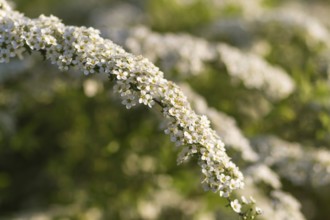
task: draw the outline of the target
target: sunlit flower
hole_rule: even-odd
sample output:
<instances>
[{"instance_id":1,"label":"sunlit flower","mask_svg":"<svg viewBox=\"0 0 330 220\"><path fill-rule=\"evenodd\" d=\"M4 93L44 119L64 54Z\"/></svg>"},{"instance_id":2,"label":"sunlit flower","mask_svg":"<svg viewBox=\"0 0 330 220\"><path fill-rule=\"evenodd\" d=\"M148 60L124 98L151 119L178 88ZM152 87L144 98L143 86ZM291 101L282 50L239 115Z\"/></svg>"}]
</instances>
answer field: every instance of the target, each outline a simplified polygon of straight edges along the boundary
<instances>
[{"instance_id":1,"label":"sunlit flower","mask_svg":"<svg viewBox=\"0 0 330 220\"><path fill-rule=\"evenodd\" d=\"M238 200L236 198L235 200L230 202L230 204L232 208L235 212L240 213L241 211L241 207L242 207Z\"/></svg>"}]
</instances>

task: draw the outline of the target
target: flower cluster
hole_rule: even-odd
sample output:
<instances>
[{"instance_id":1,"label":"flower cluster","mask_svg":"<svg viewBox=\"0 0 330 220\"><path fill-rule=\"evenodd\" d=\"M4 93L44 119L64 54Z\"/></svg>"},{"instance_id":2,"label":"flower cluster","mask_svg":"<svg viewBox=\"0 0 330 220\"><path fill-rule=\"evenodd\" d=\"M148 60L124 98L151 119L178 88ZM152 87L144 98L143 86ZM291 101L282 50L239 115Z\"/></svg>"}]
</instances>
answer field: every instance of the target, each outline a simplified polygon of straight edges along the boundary
<instances>
[{"instance_id":1,"label":"flower cluster","mask_svg":"<svg viewBox=\"0 0 330 220\"><path fill-rule=\"evenodd\" d=\"M223 43L219 44L210 43L205 40L185 34L168 34L162 35L151 31L144 27L139 27L127 30L108 30L108 34L117 42L126 46L131 51L136 54L143 54L153 61L160 61L161 66L165 69L176 69L185 76L200 74L206 62L217 62L225 65L230 76L235 81L242 82L245 87L249 89L257 89L263 92L270 98L274 100L279 100L285 98L291 94L295 88L294 82L284 70L278 67L274 67L266 62L264 59L255 54L249 53L243 53L236 49Z\"/></svg>"},{"instance_id":2,"label":"flower cluster","mask_svg":"<svg viewBox=\"0 0 330 220\"><path fill-rule=\"evenodd\" d=\"M236 124L236 121L231 117L222 112L219 111L214 108L208 106L204 98L196 93L188 84L180 84L180 86L187 96L190 102L194 108L199 114L203 114L207 116L210 120L214 128L222 138L227 147L231 148L240 153L241 158L249 162L256 162L259 158L258 154L253 150L250 144L248 139L243 135L241 131Z\"/></svg>"},{"instance_id":3,"label":"flower cluster","mask_svg":"<svg viewBox=\"0 0 330 220\"><path fill-rule=\"evenodd\" d=\"M293 81L281 68L277 67L273 67L267 64L264 60L257 56L253 54L245 54L241 52L237 49L224 44L218 45L218 51L223 62L228 70L228 72L234 80L241 81L248 88L255 89L259 89L266 92L266 95L273 99L277 99L286 97L293 92L295 86Z\"/></svg>"},{"instance_id":4,"label":"flower cluster","mask_svg":"<svg viewBox=\"0 0 330 220\"><path fill-rule=\"evenodd\" d=\"M256 164L249 167L245 170L244 174L249 176L249 177L253 179L254 182L262 182L270 186L274 189L278 189L281 188L281 183L279 178L277 174L268 167L267 165L263 164L259 163L261 164Z\"/></svg>"},{"instance_id":5,"label":"flower cluster","mask_svg":"<svg viewBox=\"0 0 330 220\"><path fill-rule=\"evenodd\" d=\"M309 46L314 46L321 43L329 47L330 43L329 38L330 34L326 27L316 19L305 13L300 12L293 10L283 9L270 13L266 13L256 18L254 22L257 27L263 29L267 28L267 27L276 25L280 27L281 29L286 30L290 30L291 32L302 33L306 41Z\"/></svg>"},{"instance_id":6,"label":"flower cluster","mask_svg":"<svg viewBox=\"0 0 330 220\"><path fill-rule=\"evenodd\" d=\"M291 181L297 185L314 185L315 187L325 185L330 183L330 152L325 149L321 149L315 150L302 147L299 143L291 143L272 136L261 136L261 137L253 139L252 143L264 164L274 167L277 173Z\"/></svg>"},{"instance_id":7,"label":"flower cluster","mask_svg":"<svg viewBox=\"0 0 330 220\"><path fill-rule=\"evenodd\" d=\"M236 165L232 162L226 153L223 143L214 130L210 129L210 123L206 117L198 115L193 111L187 99L177 85L163 78L163 74L159 69L146 59L140 56L135 56L126 52L109 40L101 38L99 31L92 28L70 26L66 26L55 16L47 17L42 15L36 19L30 19L17 12L10 9L5 1L1 0L0 5L0 62L9 62L11 58L21 55L23 51L39 51L47 59L58 66L60 70L67 70L71 67L75 67L85 74L100 73L106 73L115 84L114 90L118 93L127 109L131 108L139 103L152 107L157 104L161 107L163 115L167 122L167 128L164 132L171 136L171 140L183 148L179 162L182 162L196 154L203 176L203 185L205 189L218 192L221 197L226 197L230 202L232 192L243 187L243 176ZM246 218L253 218L259 212L255 210L238 213Z\"/></svg>"},{"instance_id":8,"label":"flower cluster","mask_svg":"<svg viewBox=\"0 0 330 220\"><path fill-rule=\"evenodd\" d=\"M208 38L217 38L226 37L236 44L248 47L255 43L256 40L261 38L266 40L271 34L268 36L264 33L275 32L280 33L285 31L287 36L297 35L302 37L307 47L314 50L320 45L322 45L329 49L330 45L329 37L330 35L329 31L325 25L319 20L307 13L297 10L293 8L280 8L277 10L265 10L261 13L252 13L247 20L243 17L239 18L235 17L233 18L221 19L211 24L203 30L208 34Z\"/></svg>"},{"instance_id":9,"label":"flower cluster","mask_svg":"<svg viewBox=\"0 0 330 220\"><path fill-rule=\"evenodd\" d=\"M205 0L206 4L211 5L211 6L216 8L216 10L223 10L225 11L229 9L234 8L238 10L243 14L247 16L255 15L257 13L261 13L263 6L264 8L262 0L256 0L249 2L248 2L244 0ZM178 4L184 4L188 5L199 2L199 0L176 0L174 1Z\"/></svg>"},{"instance_id":10,"label":"flower cluster","mask_svg":"<svg viewBox=\"0 0 330 220\"><path fill-rule=\"evenodd\" d=\"M169 34L163 35L152 32L147 28L142 26L130 29L115 29L108 28L105 32L116 42L126 47L130 51L135 54L142 54L152 61L154 62L160 59L160 65L166 70L175 69L183 75L196 74L200 73L203 69L204 63L215 59L216 53L212 46L206 40L194 37L187 34Z\"/></svg>"},{"instance_id":11,"label":"flower cluster","mask_svg":"<svg viewBox=\"0 0 330 220\"><path fill-rule=\"evenodd\" d=\"M274 208L276 211L273 216L273 219L285 220L286 219L304 220L306 219L299 210L300 210L301 206L299 202L292 196L282 191L278 190L279 191L273 191L271 195L271 197L275 200L274 203L275 208Z\"/></svg>"},{"instance_id":12,"label":"flower cluster","mask_svg":"<svg viewBox=\"0 0 330 220\"><path fill-rule=\"evenodd\" d=\"M252 209L259 213L262 209L264 214L261 218L270 220L277 219L291 219L293 215L299 219L303 219L299 208L300 206L294 205L289 208L278 210L279 207L285 207L287 204L286 200L276 197L279 192L289 198L296 204L300 203L288 194L281 191L281 183L280 178L256 152L252 148L249 141L240 130L237 126L234 119L221 112L220 112L213 108L208 106L205 100L195 92L186 84L180 84L181 87L197 112L208 116L217 132L221 135L226 146L241 154L240 156L248 163L241 166L245 177L245 188L244 193L240 191L236 192L237 196L241 196L240 200L237 199L230 202L230 206L237 212L246 212L249 208L249 206L254 206L255 202L254 198L247 199L246 194L253 194L259 201L264 201L258 205L262 208L260 209L256 207ZM263 192L265 187L270 191L269 193ZM324 155L323 160L326 160L327 155Z\"/></svg>"}]
</instances>

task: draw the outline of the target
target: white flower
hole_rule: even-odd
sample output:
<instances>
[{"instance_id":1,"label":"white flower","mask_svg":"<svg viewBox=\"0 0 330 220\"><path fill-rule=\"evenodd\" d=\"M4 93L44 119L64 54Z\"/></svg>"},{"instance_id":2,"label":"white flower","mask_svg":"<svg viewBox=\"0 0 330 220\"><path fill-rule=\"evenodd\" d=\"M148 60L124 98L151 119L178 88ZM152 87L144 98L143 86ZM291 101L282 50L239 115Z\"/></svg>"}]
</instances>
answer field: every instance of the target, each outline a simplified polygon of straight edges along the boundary
<instances>
[{"instance_id":1,"label":"white flower","mask_svg":"<svg viewBox=\"0 0 330 220\"><path fill-rule=\"evenodd\" d=\"M230 194L230 190L229 192L228 188L225 188L223 185L219 187L219 194L221 197L228 198Z\"/></svg>"},{"instance_id":2,"label":"white flower","mask_svg":"<svg viewBox=\"0 0 330 220\"><path fill-rule=\"evenodd\" d=\"M128 76L128 72L126 71L118 71L117 78L119 80L126 80Z\"/></svg>"},{"instance_id":3,"label":"white flower","mask_svg":"<svg viewBox=\"0 0 330 220\"><path fill-rule=\"evenodd\" d=\"M228 71L232 78L242 82L247 88L254 89L252 88L259 89L265 91L266 95L272 99L279 99L284 98L291 94L295 88L295 83L288 75L284 70L278 67L274 67L267 63L260 57L254 54L250 53L243 53L237 49L233 47L224 44L220 44L217 48L220 56Z\"/></svg>"},{"instance_id":4,"label":"white flower","mask_svg":"<svg viewBox=\"0 0 330 220\"><path fill-rule=\"evenodd\" d=\"M230 204L232 208L236 213L240 213L241 211L241 207L242 207L238 200L236 198L235 200L230 202Z\"/></svg>"},{"instance_id":5,"label":"white flower","mask_svg":"<svg viewBox=\"0 0 330 220\"><path fill-rule=\"evenodd\" d=\"M139 103L142 103L149 106L149 107L153 107L151 106L155 103L154 102L151 95L145 92L146 91L141 91L140 97L139 99Z\"/></svg>"},{"instance_id":6,"label":"white flower","mask_svg":"<svg viewBox=\"0 0 330 220\"><path fill-rule=\"evenodd\" d=\"M241 196L241 200L243 204L249 204L250 203L246 197L245 196Z\"/></svg>"},{"instance_id":7,"label":"white flower","mask_svg":"<svg viewBox=\"0 0 330 220\"><path fill-rule=\"evenodd\" d=\"M124 96L123 99L122 104L124 104L125 105L127 109L129 109L134 106L136 105L136 103L135 96L131 94L130 95Z\"/></svg>"},{"instance_id":8,"label":"white flower","mask_svg":"<svg viewBox=\"0 0 330 220\"><path fill-rule=\"evenodd\" d=\"M256 210L256 214L261 215L262 213L262 209L258 207L256 207L255 210Z\"/></svg>"}]
</instances>

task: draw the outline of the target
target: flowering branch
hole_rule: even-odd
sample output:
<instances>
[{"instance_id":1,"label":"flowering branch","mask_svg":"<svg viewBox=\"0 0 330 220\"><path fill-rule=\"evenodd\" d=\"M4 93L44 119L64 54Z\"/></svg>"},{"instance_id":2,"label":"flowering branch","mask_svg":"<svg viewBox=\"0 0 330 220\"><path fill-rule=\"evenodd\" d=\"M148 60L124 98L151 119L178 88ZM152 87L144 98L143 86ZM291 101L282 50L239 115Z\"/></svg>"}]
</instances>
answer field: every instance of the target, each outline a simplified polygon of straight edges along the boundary
<instances>
[{"instance_id":1,"label":"flowering branch","mask_svg":"<svg viewBox=\"0 0 330 220\"><path fill-rule=\"evenodd\" d=\"M193 156L197 156L203 177L203 185L206 190L211 190L228 199L232 208L236 212L244 219L253 219L261 211L250 202L246 203L233 198L231 192L244 187L243 175L225 152L225 146L214 130L210 129L210 121L204 116L197 115L192 109L187 99L177 85L163 78L163 73L149 61L141 56L135 56L126 52L120 47L109 40L101 38L99 31L92 28L70 26L66 26L57 18L53 16L47 17L43 15L36 19L30 19L18 12L12 10L5 0L0 0L0 63L7 62L14 57L21 57L25 51L29 52L38 51L48 60L57 65L60 70L67 70L71 67L75 67L85 74L98 73L107 73L110 79L115 82L114 90L120 95L123 104L129 109L139 103L152 107L157 103L161 106L163 115L167 122L165 133L171 135L171 140L181 147L185 146L179 159L179 163Z\"/></svg>"},{"instance_id":2,"label":"flowering branch","mask_svg":"<svg viewBox=\"0 0 330 220\"><path fill-rule=\"evenodd\" d=\"M198 94L187 84L179 84L187 96L194 109L199 113L204 114L209 117L214 128L221 136L227 147L236 153L240 153L241 158L245 161L240 167L245 177L245 190L240 190L235 193L238 196L249 197L246 192L253 193L253 198L249 201L246 199L242 199L242 202L253 202L255 197L259 201L259 205L264 214L261 218L265 220L282 219L292 219L303 220L305 219L300 210L301 205L295 198L288 193L283 191L279 175L273 171L270 167L275 161L269 155L277 156L275 160L283 160L276 163L283 165L283 171L281 175L287 173L287 175L297 175L297 173L314 173L307 170L303 172L299 172L293 167L297 167L294 160L292 162L292 150L278 150L278 147L286 148L291 147L286 144L282 146L276 146L276 148L267 150L270 147L262 145L264 142L269 143L269 141L260 141L260 146L258 146L258 153L256 153L250 144L250 142L243 134L237 126L235 120L229 116L213 108L208 106L204 98ZM313 152L309 152L303 157L308 159L308 155L313 155ZM323 158L323 165L328 157L326 153ZM288 164L290 164L289 170L294 170L291 172L283 172L288 169ZM298 157L296 163L300 162L302 158ZM329 177L323 172L319 174ZM321 163L316 164L321 166ZM286 159L288 156L290 160Z\"/></svg>"},{"instance_id":3,"label":"flowering branch","mask_svg":"<svg viewBox=\"0 0 330 220\"><path fill-rule=\"evenodd\" d=\"M206 115L210 120L214 128L217 132L222 138L225 145L236 152L240 154L241 159L242 159L246 162L252 163L259 160L259 155L255 152L250 144L249 140L244 136L241 130L237 127L236 122L233 118L228 115L213 108L207 105L207 103L203 97L198 94L187 84L183 83L179 84L181 88L187 96L189 101L192 105L194 109L197 113Z\"/></svg>"}]
</instances>

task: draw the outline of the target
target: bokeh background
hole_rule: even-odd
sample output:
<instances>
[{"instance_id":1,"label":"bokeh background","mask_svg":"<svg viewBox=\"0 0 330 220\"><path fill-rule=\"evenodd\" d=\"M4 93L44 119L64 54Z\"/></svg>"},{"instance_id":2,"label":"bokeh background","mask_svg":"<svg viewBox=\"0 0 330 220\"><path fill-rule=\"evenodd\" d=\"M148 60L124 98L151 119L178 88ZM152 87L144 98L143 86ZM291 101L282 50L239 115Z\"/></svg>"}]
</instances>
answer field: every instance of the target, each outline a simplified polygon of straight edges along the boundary
<instances>
[{"instance_id":1,"label":"bokeh background","mask_svg":"<svg viewBox=\"0 0 330 220\"><path fill-rule=\"evenodd\" d=\"M103 36L113 40L134 54L146 56L162 69L166 77L180 84L198 112L208 115L213 125L228 146L228 153L245 174L247 182L247 194L253 195L265 212L261 219L303 219L324 220L330 217L330 19L330 2L326 0L283 1L273 0L85 0L15 0L16 9L29 17L37 17L41 14L58 16L67 25L90 26L100 29ZM39 220L58 219L90 220L105 219L192 219L200 220L238 219L227 206L227 202L215 194L201 190L199 168L194 160L180 166L176 164L177 150L163 131L161 114L142 105L127 111L112 91L112 86L105 76L96 74L87 76L73 69L66 72L59 72L56 67L44 62L40 54L35 53L20 60L13 60L7 64L0 64L0 219L35 219Z\"/></svg>"}]
</instances>

